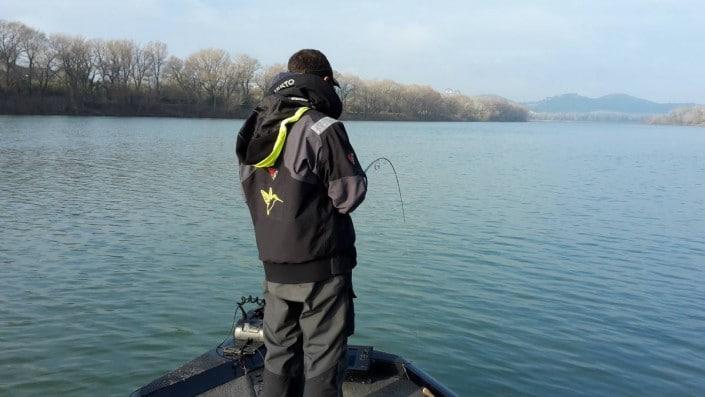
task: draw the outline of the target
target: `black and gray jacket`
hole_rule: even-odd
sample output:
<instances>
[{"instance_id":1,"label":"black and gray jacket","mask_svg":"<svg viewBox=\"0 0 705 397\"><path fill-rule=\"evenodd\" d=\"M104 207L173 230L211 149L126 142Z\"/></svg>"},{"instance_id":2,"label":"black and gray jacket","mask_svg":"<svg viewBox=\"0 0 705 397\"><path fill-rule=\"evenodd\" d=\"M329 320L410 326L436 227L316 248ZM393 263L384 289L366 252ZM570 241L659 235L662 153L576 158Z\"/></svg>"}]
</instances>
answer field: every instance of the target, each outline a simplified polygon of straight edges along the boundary
<instances>
[{"instance_id":1,"label":"black and gray jacket","mask_svg":"<svg viewBox=\"0 0 705 397\"><path fill-rule=\"evenodd\" d=\"M286 283L314 282L326 279L333 275L349 272L356 264L355 233L350 214L365 198L367 181L342 123L338 121L342 106L333 88L316 75L284 73L278 77L267 95L245 122L237 137L236 151L240 167L240 179L253 222L260 258L264 264L266 279L271 282Z\"/></svg>"}]
</instances>

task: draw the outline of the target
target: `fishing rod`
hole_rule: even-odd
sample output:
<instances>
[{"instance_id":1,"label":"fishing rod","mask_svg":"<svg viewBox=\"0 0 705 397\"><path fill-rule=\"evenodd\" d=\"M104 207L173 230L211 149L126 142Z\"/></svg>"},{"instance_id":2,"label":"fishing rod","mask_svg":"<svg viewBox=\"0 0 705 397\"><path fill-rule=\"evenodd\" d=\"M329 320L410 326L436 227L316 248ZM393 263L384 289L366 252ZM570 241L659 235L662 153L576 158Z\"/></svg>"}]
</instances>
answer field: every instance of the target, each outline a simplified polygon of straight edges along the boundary
<instances>
[{"instance_id":1,"label":"fishing rod","mask_svg":"<svg viewBox=\"0 0 705 397\"><path fill-rule=\"evenodd\" d=\"M406 222L405 215L404 204L403 200L399 181L397 173L393 164L388 158L384 157L379 157L371 162L364 170L365 175L369 169L374 166L374 170L379 170L381 166L380 161L384 161L389 164L394 174L396 180L401 207L402 214L404 223Z\"/></svg>"}]
</instances>

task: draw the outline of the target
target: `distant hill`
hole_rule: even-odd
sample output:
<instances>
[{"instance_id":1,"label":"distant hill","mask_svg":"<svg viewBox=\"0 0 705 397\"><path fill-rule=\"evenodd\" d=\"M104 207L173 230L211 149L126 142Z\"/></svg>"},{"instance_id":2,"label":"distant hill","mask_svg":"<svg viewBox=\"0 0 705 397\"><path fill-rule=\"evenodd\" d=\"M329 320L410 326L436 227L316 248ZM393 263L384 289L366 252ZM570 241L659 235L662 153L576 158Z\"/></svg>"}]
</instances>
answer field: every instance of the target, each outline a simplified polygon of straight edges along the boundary
<instances>
[{"instance_id":1,"label":"distant hill","mask_svg":"<svg viewBox=\"0 0 705 397\"><path fill-rule=\"evenodd\" d=\"M646 115L665 114L679 108L695 106L691 103L659 103L635 97L625 94L612 94L596 98L587 97L576 94L564 94L547 98L537 102L522 103L530 110L539 113L580 113L603 112Z\"/></svg>"}]
</instances>

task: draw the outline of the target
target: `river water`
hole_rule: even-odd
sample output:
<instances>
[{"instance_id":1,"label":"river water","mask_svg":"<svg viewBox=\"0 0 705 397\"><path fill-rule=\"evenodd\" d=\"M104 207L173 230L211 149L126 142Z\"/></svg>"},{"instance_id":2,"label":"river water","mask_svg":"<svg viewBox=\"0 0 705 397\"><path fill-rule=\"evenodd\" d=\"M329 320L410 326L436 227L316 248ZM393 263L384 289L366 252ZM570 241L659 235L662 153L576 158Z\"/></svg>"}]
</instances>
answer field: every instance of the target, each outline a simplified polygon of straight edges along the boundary
<instances>
[{"instance_id":1,"label":"river water","mask_svg":"<svg viewBox=\"0 0 705 397\"><path fill-rule=\"evenodd\" d=\"M496 396L692 396L705 395L705 130L697 128L595 123L420 123L348 122L346 126L363 165L382 155L391 159L398 170L407 216L403 222L393 174L387 165L370 172L368 200L354 213L360 261L354 275L357 295L357 333L350 343L365 344L409 358L461 395ZM150 118L0 117L0 395L124 395L218 344L229 333L234 303L241 295L260 294L262 276L249 217L240 192L234 154L234 136L242 121Z\"/></svg>"}]
</instances>

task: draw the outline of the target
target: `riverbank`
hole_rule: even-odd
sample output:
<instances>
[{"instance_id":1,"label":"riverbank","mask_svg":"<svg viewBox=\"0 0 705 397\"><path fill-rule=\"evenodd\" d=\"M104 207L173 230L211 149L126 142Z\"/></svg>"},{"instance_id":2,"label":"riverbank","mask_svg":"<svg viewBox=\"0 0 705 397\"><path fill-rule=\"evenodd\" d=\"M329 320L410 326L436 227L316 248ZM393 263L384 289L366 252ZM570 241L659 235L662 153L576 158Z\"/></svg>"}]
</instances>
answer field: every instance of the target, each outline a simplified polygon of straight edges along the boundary
<instances>
[{"instance_id":1,"label":"riverbank","mask_svg":"<svg viewBox=\"0 0 705 397\"><path fill-rule=\"evenodd\" d=\"M562 113L543 113L529 112L528 121L541 122L586 122L648 124L659 125L690 126L696 126L705 127L705 107L696 107L676 110L668 114L657 115L651 114L634 114L610 112Z\"/></svg>"},{"instance_id":2,"label":"riverbank","mask_svg":"<svg viewBox=\"0 0 705 397\"><path fill-rule=\"evenodd\" d=\"M213 106L203 103L178 103L164 98L160 100L148 96L138 95L126 98L119 102L96 98L92 101L76 103L70 98L62 95L42 96L29 97L17 93L10 95L4 94L0 100L0 114L9 115L99 116L122 117L159 117L245 119L252 110L252 106ZM388 106L377 112L362 112L359 107L348 104L352 111L344 112L340 119L364 121L452 121L471 122L475 121L488 122L526 122L529 118L526 109L501 97L471 97L460 95L451 95L437 98L440 103L435 107L447 109L442 112L432 112L421 110L416 113L402 110L403 106L392 107Z\"/></svg>"},{"instance_id":3,"label":"riverbank","mask_svg":"<svg viewBox=\"0 0 705 397\"><path fill-rule=\"evenodd\" d=\"M679 109L673 111L667 115L655 117L648 120L650 124L673 125L698 126L705 127L705 106L696 106L694 107Z\"/></svg>"}]
</instances>

